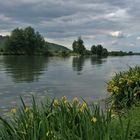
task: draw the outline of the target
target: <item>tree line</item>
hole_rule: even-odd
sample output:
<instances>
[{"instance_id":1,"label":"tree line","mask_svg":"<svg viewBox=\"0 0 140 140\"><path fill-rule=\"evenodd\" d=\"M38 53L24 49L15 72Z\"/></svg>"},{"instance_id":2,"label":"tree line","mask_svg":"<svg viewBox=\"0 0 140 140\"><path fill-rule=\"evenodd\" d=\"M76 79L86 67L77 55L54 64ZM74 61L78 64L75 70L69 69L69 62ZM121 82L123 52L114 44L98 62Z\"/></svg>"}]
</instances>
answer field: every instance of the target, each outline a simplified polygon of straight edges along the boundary
<instances>
[{"instance_id":1,"label":"tree line","mask_svg":"<svg viewBox=\"0 0 140 140\"><path fill-rule=\"evenodd\" d=\"M101 45L100 44L98 45L94 45L92 46L90 51L86 50L85 45L84 47L84 42L80 36L76 41L75 39L72 45L73 51L74 52L77 54L82 55L90 55L88 54L92 55L103 56L107 56L108 54L108 50Z\"/></svg>"},{"instance_id":2,"label":"tree line","mask_svg":"<svg viewBox=\"0 0 140 140\"><path fill-rule=\"evenodd\" d=\"M114 51L110 52L100 44L96 45L92 45L90 50L87 50L81 37L78 37L78 39L73 41L72 46L72 51L65 47L57 44L50 43L45 41L44 37L38 32L36 31L31 27L27 27L23 29L21 28L17 28L12 31L10 36L2 37L1 35L0 38L0 54L23 54L32 55L36 54L51 55L65 56L72 55L87 55L106 56L110 55L117 56L130 55L134 55L134 53L130 51L131 52ZM5 47L1 47L1 46L3 46Z\"/></svg>"}]
</instances>

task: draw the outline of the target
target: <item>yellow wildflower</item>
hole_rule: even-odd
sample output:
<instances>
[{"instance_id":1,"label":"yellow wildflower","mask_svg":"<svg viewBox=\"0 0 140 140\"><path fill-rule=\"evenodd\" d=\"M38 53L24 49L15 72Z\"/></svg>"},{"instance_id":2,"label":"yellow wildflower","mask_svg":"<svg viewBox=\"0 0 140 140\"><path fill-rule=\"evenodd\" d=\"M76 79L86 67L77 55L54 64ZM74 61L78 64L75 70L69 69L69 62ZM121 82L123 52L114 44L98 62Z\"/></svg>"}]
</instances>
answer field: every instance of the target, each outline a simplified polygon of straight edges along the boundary
<instances>
[{"instance_id":1,"label":"yellow wildflower","mask_svg":"<svg viewBox=\"0 0 140 140\"><path fill-rule=\"evenodd\" d=\"M85 110L87 108L87 104L85 102L81 105L80 106L80 110L81 112Z\"/></svg>"},{"instance_id":2,"label":"yellow wildflower","mask_svg":"<svg viewBox=\"0 0 140 140\"><path fill-rule=\"evenodd\" d=\"M122 84L124 80L125 79L121 78L119 80L119 84Z\"/></svg>"},{"instance_id":3,"label":"yellow wildflower","mask_svg":"<svg viewBox=\"0 0 140 140\"><path fill-rule=\"evenodd\" d=\"M59 103L57 99L56 98L53 102L53 106L56 107L60 104Z\"/></svg>"},{"instance_id":4,"label":"yellow wildflower","mask_svg":"<svg viewBox=\"0 0 140 140\"><path fill-rule=\"evenodd\" d=\"M112 86L116 83L115 82L114 80L111 80L110 83Z\"/></svg>"},{"instance_id":5,"label":"yellow wildflower","mask_svg":"<svg viewBox=\"0 0 140 140\"><path fill-rule=\"evenodd\" d=\"M14 113L14 115L17 111L17 109L15 107L11 109L11 113Z\"/></svg>"},{"instance_id":6,"label":"yellow wildflower","mask_svg":"<svg viewBox=\"0 0 140 140\"><path fill-rule=\"evenodd\" d=\"M134 96L135 98L137 95L137 93L135 93Z\"/></svg>"},{"instance_id":7,"label":"yellow wildflower","mask_svg":"<svg viewBox=\"0 0 140 140\"><path fill-rule=\"evenodd\" d=\"M47 131L46 133L46 137L48 137L48 136L53 134L53 132L51 131Z\"/></svg>"},{"instance_id":8,"label":"yellow wildflower","mask_svg":"<svg viewBox=\"0 0 140 140\"><path fill-rule=\"evenodd\" d=\"M106 111L111 112L112 112L112 109L110 108Z\"/></svg>"},{"instance_id":9,"label":"yellow wildflower","mask_svg":"<svg viewBox=\"0 0 140 140\"><path fill-rule=\"evenodd\" d=\"M63 101L67 100L67 97L66 96L62 96L61 100Z\"/></svg>"},{"instance_id":10,"label":"yellow wildflower","mask_svg":"<svg viewBox=\"0 0 140 140\"><path fill-rule=\"evenodd\" d=\"M133 81L128 79L127 83L130 87L133 83Z\"/></svg>"},{"instance_id":11,"label":"yellow wildflower","mask_svg":"<svg viewBox=\"0 0 140 140\"><path fill-rule=\"evenodd\" d=\"M115 114L111 114L111 118L115 118L117 116Z\"/></svg>"},{"instance_id":12,"label":"yellow wildflower","mask_svg":"<svg viewBox=\"0 0 140 140\"><path fill-rule=\"evenodd\" d=\"M76 96L73 100L73 101L74 104L78 104L79 102Z\"/></svg>"},{"instance_id":13,"label":"yellow wildflower","mask_svg":"<svg viewBox=\"0 0 140 140\"><path fill-rule=\"evenodd\" d=\"M115 86L114 85L113 91L116 93L120 92L119 91L119 87Z\"/></svg>"},{"instance_id":14,"label":"yellow wildflower","mask_svg":"<svg viewBox=\"0 0 140 140\"><path fill-rule=\"evenodd\" d=\"M46 136L48 137L49 136L49 132L50 131L46 132Z\"/></svg>"},{"instance_id":15,"label":"yellow wildflower","mask_svg":"<svg viewBox=\"0 0 140 140\"><path fill-rule=\"evenodd\" d=\"M112 92L112 86L110 85L108 85L107 90L108 92Z\"/></svg>"},{"instance_id":16,"label":"yellow wildflower","mask_svg":"<svg viewBox=\"0 0 140 140\"><path fill-rule=\"evenodd\" d=\"M97 122L97 118L96 117L92 117L91 120L92 123L96 123Z\"/></svg>"},{"instance_id":17,"label":"yellow wildflower","mask_svg":"<svg viewBox=\"0 0 140 140\"><path fill-rule=\"evenodd\" d=\"M25 111L26 114L29 110L29 108L27 106L24 111Z\"/></svg>"},{"instance_id":18,"label":"yellow wildflower","mask_svg":"<svg viewBox=\"0 0 140 140\"><path fill-rule=\"evenodd\" d=\"M68 104L69 102L70 101L66 100L65 99L64 104Z\"/></svg>"}]
</instances>

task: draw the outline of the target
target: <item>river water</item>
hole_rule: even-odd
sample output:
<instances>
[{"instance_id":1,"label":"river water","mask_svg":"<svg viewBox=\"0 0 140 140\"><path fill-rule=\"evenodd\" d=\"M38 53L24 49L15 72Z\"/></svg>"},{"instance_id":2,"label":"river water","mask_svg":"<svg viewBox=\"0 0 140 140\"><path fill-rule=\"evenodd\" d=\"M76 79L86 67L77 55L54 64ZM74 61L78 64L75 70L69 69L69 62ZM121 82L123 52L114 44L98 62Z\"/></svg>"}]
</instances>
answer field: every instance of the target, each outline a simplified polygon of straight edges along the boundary
<instances>
[{"instance_id":1,"label":"river water","mask_svg":"<svg viewBox=\"0 0 140 140\"><path fill-rule=\"evenodd\" d=\"M117 72L127 70L130 66L132 67L140 64L140 56L135 56L113 57L102 58L92 57L68 57L64 58L58 57L29 56L0 56L0 112L6 112L10 108L19 104L19 97L22 96L25 100L25 102L29 102L29 99L32 94L39 99L43 99L47 96L52 98L57 97L59 98L64 95L71 99L74 97L82 98L88 102L92 102L94 100L104 99L107 95L106 86L107 81Z\"/></svg>"}]
</instances>

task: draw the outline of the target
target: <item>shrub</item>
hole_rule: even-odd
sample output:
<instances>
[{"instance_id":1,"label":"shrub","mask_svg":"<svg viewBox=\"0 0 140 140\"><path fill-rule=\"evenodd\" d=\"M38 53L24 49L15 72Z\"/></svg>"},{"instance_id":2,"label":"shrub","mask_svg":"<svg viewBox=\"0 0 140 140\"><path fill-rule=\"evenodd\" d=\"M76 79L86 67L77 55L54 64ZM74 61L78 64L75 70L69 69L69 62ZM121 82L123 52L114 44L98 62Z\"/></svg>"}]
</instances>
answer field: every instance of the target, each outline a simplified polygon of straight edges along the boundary
<instances>
[{"instance_id":1,"label":"shrub","mask_svg":"<svg viewBox=\"0 0 140 140\"><path fill-rule=\"evenodd\" d=\"M137 66L133 68L129 68L129 70L125 72L120 72L120 73L115 75L109 83L108 82L107 90L110 94L109 102L111 103L112 107L119 109L126 107L130 107L133 104L138 100L140 100L140 67Z\"/></svg>"}]
</instances>

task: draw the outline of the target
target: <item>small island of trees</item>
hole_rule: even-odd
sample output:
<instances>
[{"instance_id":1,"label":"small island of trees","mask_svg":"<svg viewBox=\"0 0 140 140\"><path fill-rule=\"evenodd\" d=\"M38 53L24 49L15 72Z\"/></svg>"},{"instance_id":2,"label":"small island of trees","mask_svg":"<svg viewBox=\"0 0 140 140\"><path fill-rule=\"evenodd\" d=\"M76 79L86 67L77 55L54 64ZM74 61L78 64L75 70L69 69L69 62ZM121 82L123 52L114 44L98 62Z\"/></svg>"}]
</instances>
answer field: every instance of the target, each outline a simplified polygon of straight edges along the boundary
<instances>
[{"instance_id":1,"label":"small island of trees","mask_svg":"<svg viewBox=\"0 0 140 140\"><path fill-rule=\"evenodd\" d=\"M103 56L107 56L108 54L108 50L101 45L100 44L96 46L97 45L93 45L91 48L91 51L87 50L86 49L84 45L84 42L80 36L76 41L75 39L72 45L73 51L73 52L79 55L92 55Z\"/></svg>"}]
</instances>

